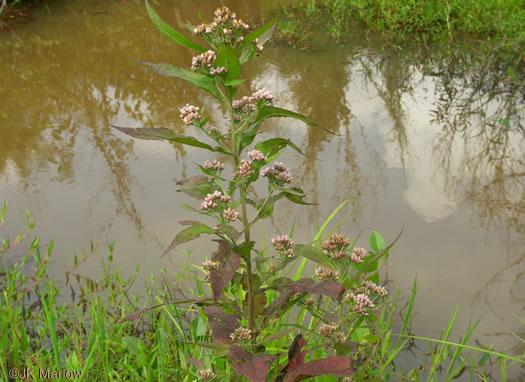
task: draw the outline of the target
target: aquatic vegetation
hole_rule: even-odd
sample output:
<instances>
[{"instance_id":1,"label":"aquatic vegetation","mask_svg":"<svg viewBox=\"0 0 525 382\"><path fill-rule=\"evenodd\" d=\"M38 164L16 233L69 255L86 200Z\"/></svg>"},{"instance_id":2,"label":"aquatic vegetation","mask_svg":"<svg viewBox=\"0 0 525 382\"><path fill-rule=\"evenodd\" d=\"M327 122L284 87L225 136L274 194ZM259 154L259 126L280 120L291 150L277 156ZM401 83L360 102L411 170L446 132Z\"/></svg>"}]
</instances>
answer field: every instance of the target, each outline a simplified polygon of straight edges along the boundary
<instances>
[{"instance_id":1,"label":"aquatic vegetation","mask_svg":"<svg viewBox=\"0 0 525 382\"><path fill-rule=\"evenodd\" d=\"M484 56L484 69L495 66L495 60L505 65L503 72L513 80L523 83L523 51L525 44L525 36L523 32L525 24L525 9L521 0L503 1L499 0L481 1L477 0L425 1L393 0L324 0L319 2L313 1L305 3L297 2L284 8L285 17L280 21L276 34L279 39L291 45L300 47L327 46L316 42L322 31L335 43L340 44L353 39L356 32L367 35L362 31L366 30L372 34L380 34L387 46L400 48L415 39L423 42L432 48L436 43L444 43L454 54L453 64L463 55Z\"/></svg>"}]
</instances>

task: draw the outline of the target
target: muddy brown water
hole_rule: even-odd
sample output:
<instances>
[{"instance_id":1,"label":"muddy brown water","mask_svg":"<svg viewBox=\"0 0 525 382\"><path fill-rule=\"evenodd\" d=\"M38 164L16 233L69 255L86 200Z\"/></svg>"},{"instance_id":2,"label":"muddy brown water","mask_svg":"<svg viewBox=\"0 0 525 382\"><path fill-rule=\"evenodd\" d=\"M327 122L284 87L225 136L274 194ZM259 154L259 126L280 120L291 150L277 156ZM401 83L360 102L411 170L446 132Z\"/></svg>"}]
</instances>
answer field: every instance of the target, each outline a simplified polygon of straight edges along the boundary
<instances>
[{"instance_id":1,"label":"muddy brown water","mask_svg":"<svg viewBox=\"0 0 525 382\"><path fill-rule=\"evenodd\" d=\"M309 156L288 152L280 158L291 167L295 184L302 187L317 206L301 207L284 202L278 203L274 217L262 226L266 238L289 231L295 223L295 242L308 242L322 223L341 202L349 200L335 221L348 217L339 230L354 239L362 231L358 245L367 247L370 230L379 230L389 242L403 229L402 237L391 252L388 268L389 287L406 298L416 275L419 285L413 331L421 336L436 337L460 304L455 340L470 321L482 317L475 339L479 345L496 344L496 349L520 355L525 349L508 331L524 335L525 328L514 316L524 317L525 287L525 156L523 91L492 80L489 71L448 72L446 67L422 65L423 53L385 50L356 38L344 47L304 53L281 45L267 46L261 58L246 65L244 94L265 86L275 95L275 104L305 114L340 135L334 136L292 120L277 120L264 126L264 135L292 138ZM99 244L99 250L79 271L94 278L101 275L101 261L107 257L106 245L116 240L113 265L129 276L139 264L142 277L159 276L161 268L180 269L186 260L183 248L162 259L160 254L180 228L176 221L194 217L178 206L181 202L195 205L199 202L178 192L174 180L198 174L195 164L211 158L207 152L162 142L133 140L109 126L166 126L189 135L179 117L178 108L186 103L205 105L212 119L221 125L223 116L210 97L178 80L157 76L131 59L189 66L192 54L163 38L152 25L141 2L59 1L49 11L36 11L36 21L0 36L0 201L9 201L8 222L1 235L12 235L24 225L24 210L29 209L37 224L33 234L44 243L55 242L49 273L63 284L65 267L73 263L73 254L88 250L91 241ZM164 19L180 29L184 22L197 23L196 13L208 20L219 1L163 1L156 7ZM267 17L279 2L231 2L227 4L249 23ZM205 239L188 245L191 262L201 263L213 250ZM514 366L514 376L525 372Z\"/></svg>"}]
</instances>

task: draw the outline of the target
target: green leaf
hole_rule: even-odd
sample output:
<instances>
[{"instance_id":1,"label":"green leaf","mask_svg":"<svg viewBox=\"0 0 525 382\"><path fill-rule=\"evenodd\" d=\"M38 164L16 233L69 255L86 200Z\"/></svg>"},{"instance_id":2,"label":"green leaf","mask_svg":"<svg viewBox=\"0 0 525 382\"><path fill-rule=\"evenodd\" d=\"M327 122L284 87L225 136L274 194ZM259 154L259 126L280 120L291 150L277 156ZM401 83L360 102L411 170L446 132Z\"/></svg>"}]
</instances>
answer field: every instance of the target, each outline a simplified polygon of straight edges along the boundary
<instances>
[{"instance_id":1,"label":"green leaf","mask_svg":"<svg viewBox=\"0 0 525 382\"><path fill-rule=\"evenodd\" d=\"M233 79L231 80L225 81L224 84L225 86L229 86L234 87L240 85L246 81L246 79Z\"/></svg>"},{"instance_id":2,"label":"green leaf","mask_svg":"<svg viewBox=\"0 0 525 382\"><path fill-rule=\"evenodd\" d=\"M214 152L219 152L229 154L229 153L221 147L213 147L210 145L200 141L194 137L181 135L174 133L170 128L134 128L122 127L111 125L114 128L134 138L149 140L165 140L191 146L205 149Z\"/></svg>"},{"instance_id":3,"label":"green leaf","mask_svg":"<svg viewBox=\"0 0 525 382\"><path fill-rule=\"evenodd\" d=\"M169 39L187 48L195 50L202 53L206 51L206 48L203 47L187 38L180 33L174 29L168 24L163 21L148 3L147 0L145 2L147 11L150 18L160 32Z\"/></svg>"},{"instance_id":4,"label":"green leaf","mask_svg":"<svg viewBox=\"0 0 525 382\"><path fill-rule=\"evenodd\" d=\"M200 88L208 92L218 100L222 102L220 94L216 89L214 80L209 76L199 73L194 72L165 63L160 63L156 64L138 61L135 61L140 64L148 66L154 71L164 76L180 78L195 86Z\"/></svg>"},{"instance_id":5,"label":"green leaf","mask_svg":"<svg viewBox=\"0 0 525 382\"><path fill-rule=\"evenodd\" d=\"M368 334L370 335L367 335L363 338L369 343L373 343L377 342L380 338L379 336L372 334Z\"/></svg>"},{"instance_id":6,"label":"green leaf","mask_svg":"<svg viewBox=\"0 0 525 382\"><path fill-rule=\"evenodd\" d=\"M304 205L317 205L314 203L310 203L306 202L303 200L305 196L304 192L300 188L296 187L295 187L288 189L289 188L281 189L281 190L286 198L294 203Z\"/></svg>"},{"instance_id":7,"label":"green leaf","mask_svg":"<svg viewBox=\"0 0 525 382\"><path fill-rule=\"evenodd\" d=\"M374 273L365 280L367 280L375 283L376 284L380 283L379 282L379 275L376 271L376 273ZM367 269L368 273L369 272L372 271ZM379 260L376 260L376 264L378 261ZM377 270L377 265L376 268Z\"/></svg>"},{"instance_id":8,"label":"green leaf","mask_svg":"<svg viewBox=\"0 0 525 382\"><path fill-rule=\"evenodd\" d=\"M339 135L330 131L320 126L316 123L312 121L307 117L301 114L297 113L284 109L272 106L265 106L261 108L256 118L256 122L261 121L268 118L283 117L287 117L297 119L309 125L314 127L318 127L332 134Z\"/></svg>"},{"instance_id":9,"label":"green leaf","mask_svg":"<svg viewBox=\"0 0 525 382\"><path fill-rule=\"evenodd\" d=\"M328 256L324 254L323 250L319 248L308 245L298 244L294 246L294 253L298 256L302 256L307 258L325 267L330 269L335 270L335 268L331 262Z\"/></svg>"},{"instance_id":10,"label":"green leaf","mask_svg":"<svg viewBox=\"0 0 525 382\"><path fill-rule=\"evenodd\" d=\"M245 37L243 45L239 49L241 52L246 46L260 37L262 39L258 42L263 45L271 36L278 20L280 16L280 12L271 20L260 28L252 32Z\"/></svg>"},{"instance_id":11,"label":"green leaf","mask_svg":"<svg viewBox=\"0 0 525 382\"><path fill-rule=\"evenodd\" d=\"M178 180L174 179L176 184L182 187L176 192L183 192L190 196L199 199L203 198L208 194L220 189L214 184L209 182L209 178L203 175L199 175L190 178Z\"/></svg>"},{"instance_id":12,"label":"green leaf","mask_svg":"<svg viewBox=\"0 0 525 382\"><path fill-rule=\"evenodd\" d=\"M392 332L390 329L386 334L382 342L381 347L381 354L383 358L384 358L387 352L390 348L392 343L392 339L391 336Z\"/></svg>"},{"instance_id":13,"label":"green leaf","mask_svg":"<svg viewBox=\"0 0 525 382\"><path fill-rule=\"evenodd\" d=\"M269 157L277 153L281 150L287 146L289 146L301 154L304 155L300 148L296 146L293 142L288 139L280 138L273 138L257 143L255 147L258 150L264 153L265 156Z\"/></svg>"},{"instance_id":14,"label":"green leaf","mask_svg":"<svg viewBox=\"0 0 525 382\"><path fill-rule=\"evenodd\" d=\"M369 328L363 327L358 327L352 332L351 336L351 340L357 342L362 345L368 342L366 338L367 336L371 335L371 332Z\"/></svg>"},{"instance_id":15,"label":"green leaf","mask_svg":"<svg viewBox=\"0 0 525 382\"><path fill-rule=\"evenodd\" d=\"M238 78L240 74L241 68L238 57L235 52L231 46L224 43L221 43L218 48L215 65L217 67L225 67L227 70L225 77L226 80L233 80Z\"/></svg>"},{"instance_id":16,"label":"green leaf","mask_svg":"<svg viewBox=\"0 0 525 382\"><path fill-rule=\"evenodd\" d=\"M255 244L255 241L251 241L246 243L246 242L234 247L233 247L232 251L240 255L245 259L249 257L252 249Z\"/></svg>"},{"instance_id":17,"label":"green leaf","mask_svg":"<svg viewBox=\"0 0 525 382\"><path fill-rule=\"evenodd\" d=\"M370 236L370 247L375 251L379 251L384 249L385 247L385 241L382 235L376 231L372 231L371 235Z\"/></svg>"},{"instance_id":18,"label":"green leaf","mask_svg":"<svg viewBox=\"0 0 525 382\"><path fill-rule=\"evenodd\" d=\"M171 251L177 246L181 244L192 240L198 238L202 234L215 234L214 230L206 225L196 221L185 221L180 223L186 225L192 225L178 233L169 246L163 253L161 256L164 256Z\"/></svg>"}]
</instances>

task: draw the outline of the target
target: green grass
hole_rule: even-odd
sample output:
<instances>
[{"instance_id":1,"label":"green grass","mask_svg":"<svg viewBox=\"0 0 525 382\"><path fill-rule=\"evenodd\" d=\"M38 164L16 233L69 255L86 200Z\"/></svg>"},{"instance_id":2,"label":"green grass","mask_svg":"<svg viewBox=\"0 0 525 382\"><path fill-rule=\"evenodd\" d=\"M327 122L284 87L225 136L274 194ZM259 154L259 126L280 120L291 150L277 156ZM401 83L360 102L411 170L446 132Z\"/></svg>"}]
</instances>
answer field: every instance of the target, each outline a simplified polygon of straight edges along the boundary
<instances>
[{"instance_id":1,"label":"green grass","mask_svg":"<svg viewBox=\"0 0 525 382\"><path fill-rule=\"evenodd\" d=\"M280 22L277 37L293 45L303 46L316 39L320 30L337 44L356 38L356 31L364 29L383 36L392 44L398 44L415 38L430 44L437 42L447 42L454 43L460 40L480 41L484 48L496 53L504 60L510 61L514 67L524 67L522 60L525 55L525 0L428 0L424 1L412 0L322 0L313 2L299 2L284 9L284 16Z\"/></svg>"},{"instance_id":2,"label":"green grass","mask_svg":"<svg viewBox=\"0 0 525 382\"><path fill-rule=\"evenodd\" d=\"M211 295L203 272L186 264L183 270L176 273L176 280L168 283L163 270L160 281L153 277L144 284L142 296L130 292L140 270L126 280L110 266L114 245L110 246L102 265L104 276L98 280L91 280L74 273L85 260L95 260L98 251L94 247L66 272L73 296L64 295L66 290L48 277L46 273L52 251L52 242L45 254L40 254L40 242L36 237L28 247L27 254L16 264L8 264L7 257L12 248L27 240L33 224L28 214L26 228L12 241L5 239L0 242L0 369L0 380L8 380L11 369L34 368L35 380L44 380L36 375L39 369L64 370L80 372L75 381L200 381L199 370L210 369L217 375L216 380L243 380L233 374L224 345L213 343L204 312L199 304L188 300ZM358 379L397 380L410 377L414 380L447 380L460 373L464 368L489 380L491 375L482 367L500 363L502 376L515 363L525 363L524 359L466 345L477 323L468 328L465 335L455 344L450 337L457 314L456 310L440 339L430 339L413 336L408 330L417 289L415 281L400 323L394 319L401 314L397 307L397 297L393 297L376 312L377 320L368 330L377 337L362 341L350 354L359 368ZM273 376L287 363L287 348L297 332L302 332L307 339L309 352L305 361L329 356L319 336L313 335L323 322L300 304L298 309L286 312L275 324L264 328L265 335L273 335L265 345L265 352L280 356L272 367ZM406 371L400 370L395 361L415 338L430 345L430 357L422 366ZM319 242L333 231L327 228L335 216L334 212L315 235ZM317 303L337 311L330 299L319 299ZM0 229L5 219L6 205L0 209ZM317 377L315 381L337 381L336 377ZM303 277L304 267L301 263L294 277ZM268 293L268 303L278 296ZM225 293L234 294L235 288L229 288ZM141 314L129 315L139 310ZM362 354L371 355L363 359Z\"/></svg>"}]
</instances>

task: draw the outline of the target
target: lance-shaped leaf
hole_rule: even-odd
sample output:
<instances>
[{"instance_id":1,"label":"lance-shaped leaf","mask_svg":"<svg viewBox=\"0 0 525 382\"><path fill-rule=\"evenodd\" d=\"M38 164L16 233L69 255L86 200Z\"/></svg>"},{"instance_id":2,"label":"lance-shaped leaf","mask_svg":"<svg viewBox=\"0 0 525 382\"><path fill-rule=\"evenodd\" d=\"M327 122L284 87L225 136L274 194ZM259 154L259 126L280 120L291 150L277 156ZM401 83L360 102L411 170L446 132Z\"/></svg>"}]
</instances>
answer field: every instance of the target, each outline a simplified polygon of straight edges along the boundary
<instances>
[{"instance_id":1,"label":"lance-shaped leaf","mask_svg":"<svg viewBox=\"0 0 525 382\"><path fill-rule=\"evenodd\" d=\"M312 294L318 294L327 296L332 298L335 300L339 300L342 293L344 293L345 289L342 284L335 281L323 281L316 284L313 279L303 278L289 285L288 288L297 293L301 293L306 292Z\"/></svg>"},{"instance_id":2,"label":"lance-shaped leaf","mask_svg":"<svg viewBox=\"0 0 525 382\"><path fill-rule=\"evenodd\" d=\"M195 50L202 53L206 51L206 48L203 47L187 38L173 28L168 24L163 21L148 3L148 1L146 0L146 6L148 14L150 18L159 31L165 36L171 40L187 48Z\"/></svg>"},{"instance_id":3,"label":"lance-shaped leaf","mask_svg":"<svg viewBox=\"0 0 525 382\"><path fill-rule=\"evenodd\" d=\"M334 135L339 135L327 129L320 126L316 123L312 121L307 117L301 114L297 113L284 109L272 106L265 106L260 109L259 113L257 114L256 121L261 121L265 119L277 117L287 117L297 119L311 126L320 128Z\"/></svg>"},{"instance_id":4,"label":"lance-shaped leaf","mask_svg":"<svg viewBox=\"0 0 525 382\"><path fill-rule=\"evenodd\" d=\"M164 256L171 251L177 246L181 244L192 240L198 238L202 234L215 234L214 230L208 226L199 222L194 221L190 221L191 226L179 232L170 244L168 248L165 250L161 256ZM184 225L188 225L188 221L184 221Z\"/></svg>"},{"instance_id":5,"label":"lance-shaped leaf","mask_svg":"<svg viewBox=\"0 0 525 382\"><path fill-rule=\"evenodd\" d=\"M329 375L340 377L350 376L356 373L352 370L350 357L340 357L336 356L304 363L288 371L283 380L285 382L295 382L316 376Z\"/></svg>"},{"instance_id":6,"label":"lance-shaped leaf","mask_svg":"<svg viewBox=\"0 0 525 382\"><path fill-rule=\"evenodd\" d=\"M244 38L244 42L238 50L241 51L249 44L259 38L259 44L264 45L271 37L275 28L277 22L280 16L279 12L274 18L260 28L252 32L245 37Z\"/></svg>"},{"instance_id":7,"label":"lance-shaped leaf","mask_svg":"<svg viewBox=\"0 0 525 382\"><path fill-rule=\"evenodd\" d=\"M160 63L156 64L138 61L136 62L150 67L154 71L164 76L180 78L199 88L203 89L220 101L222 101L220 94L216 88L212 78L203 74L194 72L165 63Z\"/></svg>"},{"instance_id":8,"label":"lance-shaped leaf","mask_svg":"<svg viewBox=\"0 0 525 382\"><path fill-rule=\"evenodd\" d=\"M185 304L188 303L201 304L206 301L211 301L211 299L207 297L202 297L204 298L191 299L175 300L150 307L140 309L135 311L116 321L115 323L121 323L129 321L133 321L137 319L144 313L151 310L167 305Z\"/></svg>"},{"instance_id":9,"label":"lance-shaped leaf","mask_svg":"<svg viewBox=\"0 0 525 382\"><path fill-rule=\"evenodd\" d=\"M305 202L304 199L306 195L302 189L297 187L294 187L290 188L281 188L281 190L286 198L294 203L304 205L317 205L314 203Z\"/></svg>"},{"instance_id":10,"label":"lance-shaped leaf","mask_svg":"<svg viewBox=\"0 0 525 382\"><path fill-rule=\"evenodd\" d=\"M224 43L221 43L218 48L215 65L218 67L226 67L227 71L224 78L228 81L236 80L239 76L241 71L241 66L238 59L237 55L231 46ZM231 86L236 86L234 85L228 85Z\"/></svg>"},{"instance_id":11,"label":"lance-shaped leaf","mask_svg":"<svg viewBox=\"0 0 525 382\"><path fill-rule=\"evenodd\" d=\"M175 180L177 185L181 186L179 190L189 195L198 199L202 199L204 197L208 194L218 190L217 186L209 182L209 178L203 175L199 175L197 176L180 180Z\"/></svg>"},{"instance_id":12,"label":"lance-shaped leaf","mask_svg":"<svg viewBox=\"0 0 525 382\"><path fill-rule=\"evenodd\" d=\"M251 382L265 382L267 377L270 366L275 358L275 355L263 354L257 354L253 355L238 347L232 347L230 350L230 354L232 362L232 367L237 374L247 377Z\"/></svg>"},{"instance_id":13,"label":"lance-shaped leaf","mask_svg":"<svg viewBox=\"0 0 525 382\"><path fill-rule=\"evenodd\" d=\"M149 140L165 140L191 146L205 149L214 152L229 153L221 147L213 147L210 145L200 141L194 137L181 135L174 133L170 128L136 128L122 127L111 125L114 128L134 138Z\"/></svg>"},{"instance_id":14,"label":"lance-shaped leaf","mask_svg":"<svg viewBox=\"0 0 525 382\"><path fill-rule=\"evenodd\" d=\"M304 363L304 359L307 352L306 350L302 350L303 347L306 346L306 341L302 335L298 334L294 339L288 351L288 362L286 366L282 369L279 375L276 380L276 382L282 382L288 372L300 365Z\"/></svg>"},{"instance_id":15,"label":"lance-shaped leaf","mask_svg":"<svg viewBox=\"0 0 525 382\"><path fill-rule=\"evenodd\" d=\"M240 147L240 151L249 146L253 141L262 122L262 120L259 121L255 123L253 123L242 133L239 145Z\"/></svg>"},{"instance_id":16,"label":"lance-shaped leaf","mask_svg":"<svg viewBox=\"0 0 525 382\"><path fill-rule=\"evenodd\" d=\"M294 246L294 253L298 256L302 256L307 258L329 269L336 270L335 266L331 262L329 258L320 248L309 245L298 244Z\"/></svg>"},{"instance_id":17,"label":"lance-shaped leaf","mask_svg":"<svg viewBox=\"0 0 525 382\"><path fill-rule=\"evenodd\" d=\"M259 317L264 311L267 302L267 298L265 292L260 291L255 294L253 301L254 305L253 309L254 315L255 318ZM245 298L242 304L245 315L248 316L249 312L249 302L248 298Z\"/></svg>"},{"instance_id":18,"label":"lance-shaped leaf","mask_svg":"<svg viewBox=\"0 0 525 382\"><path fill-rule=\"evenodd\" d=\"M214 305L204 306L204 311L208 319L209 324L212 330L212 334L213 338L217 343L222 344L232 344L232 340L230 336L238 327L238 319L241 317L237 315L232 315L224 312L220 306Z\"/></svg>"},{"instance_id":19,"label":"lance-shaped leaf","mask_svg":"<svg viewBox=\"0 0 525 382\"><path fill-rule=\"evenodd\" d=\"M219 240L219 246L216 252L212 253L212 260L218 263L218 268L210 272L210 279L213 296L216 302L224 289L232 279L235 272L239 267L241 262L241 256L237 253L233 252L231 246L227 241Z\"/></svg>"},{"instance_id":20,"label":"lance-shaped leaf","mask_svg":"<svg viewBox=\"0 0 525 382\"><path fill-rule=\"evenodd\" d=\"M304 155L300 148L296 146L293 142L288 139L280 138L270 138L270 139L257 143L255 147L258 150L264 153L265 156L269 158L276 154L281 150L287 146L289 146L301 154Z\"/></svg>"}]
</instances>

